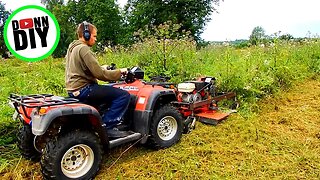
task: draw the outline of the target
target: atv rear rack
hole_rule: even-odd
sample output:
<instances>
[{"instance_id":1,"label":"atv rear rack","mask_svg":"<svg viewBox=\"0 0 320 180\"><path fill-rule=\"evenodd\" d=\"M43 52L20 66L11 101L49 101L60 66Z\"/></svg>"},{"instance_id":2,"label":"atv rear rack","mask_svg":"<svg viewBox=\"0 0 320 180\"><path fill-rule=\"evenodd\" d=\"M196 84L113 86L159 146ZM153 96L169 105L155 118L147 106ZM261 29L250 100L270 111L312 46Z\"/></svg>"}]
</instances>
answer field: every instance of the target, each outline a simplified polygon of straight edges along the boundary
<instances>
[{"instance_id":1,"label":"atv rear rack","mask_svg":"<svg viewBox=\"0 0 320 180\"><path fill-rule=\"evenodd\" d=\"M9 97L15 109L18 113L21 113L17 107L21 106L23 112L29 119L31 118L27 115L26 108L38 108L38 109L42 107L54 106L66 104L77 103L79 102L79 100L74 98L67 98L63 97L55 96L51 94L39 94L23 95L19 95L11 93Z\"/></svg>"},{"instance_id":2,"label":"atv rear rack","mask_svg":"<svg viewBox=\"0 0 320 180\"><path fill-rule=\"evenodd\" d=\"M79 100L74 98L67 98L51 95L53 94L41 94L23 95L24 96L14 94L10 94L10 95L9 99L14 102L18 104L29 108L33 108L49 106L61 105L66 104L75 103L79 102Z\"/></svg>"}]
</instances>

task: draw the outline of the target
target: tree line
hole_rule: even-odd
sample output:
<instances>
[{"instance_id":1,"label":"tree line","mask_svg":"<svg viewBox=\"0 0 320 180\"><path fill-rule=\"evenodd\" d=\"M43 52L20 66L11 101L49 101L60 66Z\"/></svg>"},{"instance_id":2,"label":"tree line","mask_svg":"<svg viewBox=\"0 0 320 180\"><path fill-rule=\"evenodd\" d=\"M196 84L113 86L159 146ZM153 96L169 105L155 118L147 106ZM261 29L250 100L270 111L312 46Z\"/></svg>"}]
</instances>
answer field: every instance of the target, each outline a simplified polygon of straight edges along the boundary
<instances>
[{"instance_id":1,"label":"tree line","mask_svg":"<svg viewBox=\"0 0 320 180\"><path fill-rule=\"evenodd\" d=\"M0 55L1 53L2 57L7 58L7 56L8 56L6 52L8 51L8 50L5 44L4 39L3 32L4 34L4 26L7 19L11 13L10 11L6 10L5 6L6 5L1 2L3 1L0 1L0 37L1 35L0 40Z\"/></svg>"},{"instance_id":2,"label":"tree line","mask_svg":"<svg viewBox=\"0 0 320 180\"><path fill-rule=\"evenodd\" d=\"M161 31L166 31L161 33L160 38L178 39L186 35L192 37L198 44L209 44L200 38L206 24L210 19L212 12L216 11L215 7L219 6L220 0L128 0L124 7L119 7L116 0L41 0L45 7L54 14L60 25L60 41L52 57L64 57L69 44L76 38L76 29L78 24L85 21L95 24L98 29L98 42L94 50L104 50L104 47L110 47L118 45L129 46L143 39L144 37L157 34ZM286 40L294 39L293 35L287 34L280 35L280 33L269 36L265 34L265 30L261 26L257 26L253 30L248 40L236 40L237 47L248 47L254 45L265 44L275 39ZM0 1L0 53L5 55L8 50L5 45L3 37L3 33L4 25L11 12L5 8L5 4ZM170 25L170 29L165 28L158 30L154 27L160 27Z\"/></svg>"},{"instance_id":3,"label":"tree line","mask_svg":"<svg viewBox=\"0 0 320 180\"><path fill-rule=\"evenodd\" d=\"M68 46L76 37L76 28L79 23L86 21L95 24L98 30L98 47L105 46L109 46L122 45L129 46L139 40L136 33L141 29L147 28L151 30L156 26L169 22L173 24L179 24L179 29L172 33L177 34L187 32L199 43L201 40L200 36L206 23L210 20L211 13L216 10L215 7L219 5L219 0L128 0L126 4L123 8L119 7L116 0L41 0L46 8L54 14L59 23L61 32L59 44L53 54L54 57L64 57ZM11 12L5 9L5 5L0 0L1 36L0 49L2 53L7 50L4 43L3 36L3 30L4 24L8 16Z\"/></svg>"}]
</instances>

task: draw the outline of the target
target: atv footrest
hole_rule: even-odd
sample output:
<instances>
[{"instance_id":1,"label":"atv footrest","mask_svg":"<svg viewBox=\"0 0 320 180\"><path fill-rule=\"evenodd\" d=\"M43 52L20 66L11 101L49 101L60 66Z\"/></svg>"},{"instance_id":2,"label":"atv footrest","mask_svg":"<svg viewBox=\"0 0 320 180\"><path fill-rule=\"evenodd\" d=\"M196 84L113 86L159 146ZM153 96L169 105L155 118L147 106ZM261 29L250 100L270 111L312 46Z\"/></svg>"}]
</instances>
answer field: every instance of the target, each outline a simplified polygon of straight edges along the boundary
<instances>
[{"instance_id":1,"label":"atv footrest","mask_svg":"<svg viewBox=\"0 0 320 180\"><path fill-rule=\"evenodd\" d=\"M124 144L135 140L139 140L137 139L141 138L141 134L139 133L136 133L132 134L128 136L125 137L112 140L109 143L109 148L112 148L122 144Z\"/></svg>"},{"instance_id":2,"label":"atv footrest","mask_svg":"<svg viewBox=\"0 0 320 180\"><path fill-rule=\"evenodd\" d=\"M200 113L194 115L198 117L199 117L199 121L203 123L212 125L216 125L220 122L225 119L229 116L229 113L225 113L219 112L213 110L211 111L204 112Z\"/></svg>"}]
</instances>

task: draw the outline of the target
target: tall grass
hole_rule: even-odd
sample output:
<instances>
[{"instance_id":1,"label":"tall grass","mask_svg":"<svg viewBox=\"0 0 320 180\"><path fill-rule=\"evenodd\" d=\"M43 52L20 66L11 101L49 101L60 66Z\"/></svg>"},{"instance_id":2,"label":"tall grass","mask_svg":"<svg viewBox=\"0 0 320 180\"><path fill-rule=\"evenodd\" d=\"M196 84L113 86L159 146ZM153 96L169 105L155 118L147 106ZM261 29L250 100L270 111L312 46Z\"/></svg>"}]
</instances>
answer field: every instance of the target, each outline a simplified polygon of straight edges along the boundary
<instances>
[{"instance_id":1,"label":"tall grass","mask_svg":"<svg viewBox=\"0 0 320 180\"><path fill-rule=\"evenodd\" d=\"M320 43L318 39L311 39L303 43L289 42L279 42L267 47L261 47L257 46L244 49L237 49L230 46L209 46L198 50L194 41L188 39L182 40L177 40L159 39L151 38L142 43L139 43L130 48L118 47L99 55L98 58L101 64L117 63L117 67L131 67L137 65L141 67L145 71L147 80L149 75L155 75L160 73L171 76L171 81L178 82L191 79L197 76L203 75L216 77L218 86L220 91L233 91L237 93L238 98L241 102L241 108L240 113L247 114L257 109L257 100L284 89L290 88L293 83L315 76L320 74ZM28 63L16 59L0 60L0 67L0 165L0 174L5 168L12 167L17 162L18 152L15 145L18 123L13 121L11 117L13 110L8 107L7 102L7 98L10 93L26 94L37 93L51 93L56 95L67 96L66 92L64 88L64 60L48 58L42 61L33 63Z\"/></svg>"},{"instance_id":2,"label":"tall grass","mask_svg":"<svg viewBox=\"0 0 320 180\"><path fill-rule=\"evenodd\" d=\"M274 93L282 89L290 88L294 82L316 75L320 73L320 43L318 39L309 40L303 43L299 42L277 41L273 44L267 47L256 46L243 49L237 49L230 46L210 46L197 50L196 45L192 40L179 40L157 39L151 38L142 43L136 44L133 48L129 49L120 48L113 53L108 53L101 57L101 62L108 63L114 62L122 66L138 65L146 71L147 76L161 73L166 75L171 76L171 81L178 82L191 79L197 76L204 75L216 77L220 91L232 91L236 92L243 105L249 112L252 106L247 105L254 103L259 99ZM166 62L166 68L163 67L164 59Z\"/></svg>"}]
</instances>

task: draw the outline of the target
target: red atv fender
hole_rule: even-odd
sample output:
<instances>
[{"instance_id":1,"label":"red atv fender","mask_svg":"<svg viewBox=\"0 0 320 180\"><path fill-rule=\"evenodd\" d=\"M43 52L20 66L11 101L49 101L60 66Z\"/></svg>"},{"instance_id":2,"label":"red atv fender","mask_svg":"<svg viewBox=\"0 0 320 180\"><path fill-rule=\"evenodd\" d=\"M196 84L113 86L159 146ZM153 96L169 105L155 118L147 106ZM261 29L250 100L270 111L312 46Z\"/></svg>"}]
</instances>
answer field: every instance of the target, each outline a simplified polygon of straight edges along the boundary
<instances>
[{"instance_id":1,"label":"red atv fender","mask_svg":"<svg viewBox=\"0 0 320 180\"><path fill-rule=\"evenodd\" d=\"M145 138L140 141L142 144L146 142L149 134L150 126L153 115L154 110L155 110L160 106L164 105L177 100L175 93L173 89L168 89L161 86L145 84L139 80L137 80L132 83L124 84L125 83L112 85L115 87L128 91L134 98L130 98L135 102L131 102L129 108L134 109L133 114L129 114L128 118L132 118L133 130L135 132L141 133L142 135L146 135Z\"/></svg>"}]
</instances>

